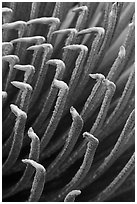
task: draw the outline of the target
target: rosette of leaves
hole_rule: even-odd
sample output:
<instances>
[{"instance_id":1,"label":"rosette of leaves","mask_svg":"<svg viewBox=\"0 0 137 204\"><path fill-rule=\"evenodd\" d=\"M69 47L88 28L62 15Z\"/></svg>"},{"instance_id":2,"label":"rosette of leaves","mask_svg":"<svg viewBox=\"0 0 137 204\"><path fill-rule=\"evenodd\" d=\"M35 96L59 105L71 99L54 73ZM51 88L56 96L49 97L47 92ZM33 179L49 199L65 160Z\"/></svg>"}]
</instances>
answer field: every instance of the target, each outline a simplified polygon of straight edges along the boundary
<instances>
[{"instance_id":1,"label":"rosette of leaves","mask_svg":"<svg viewBox=\"0 0 137 204\"><path fill-rule=\"evenodd\" d=\"M134 68L135 34L134 3L124 2L113 3L93 2L32 2L8 2L4 2L2 10L2 32L3 36L2 49L2 74L3 78L2 85L3 135L2 139L3 145L2 153L3 163L2 169L3 183L3 201L46 201L63 202L78 201L134 201L134 136L135 132L134 111Z\"/></svg>"}]
</instances>

